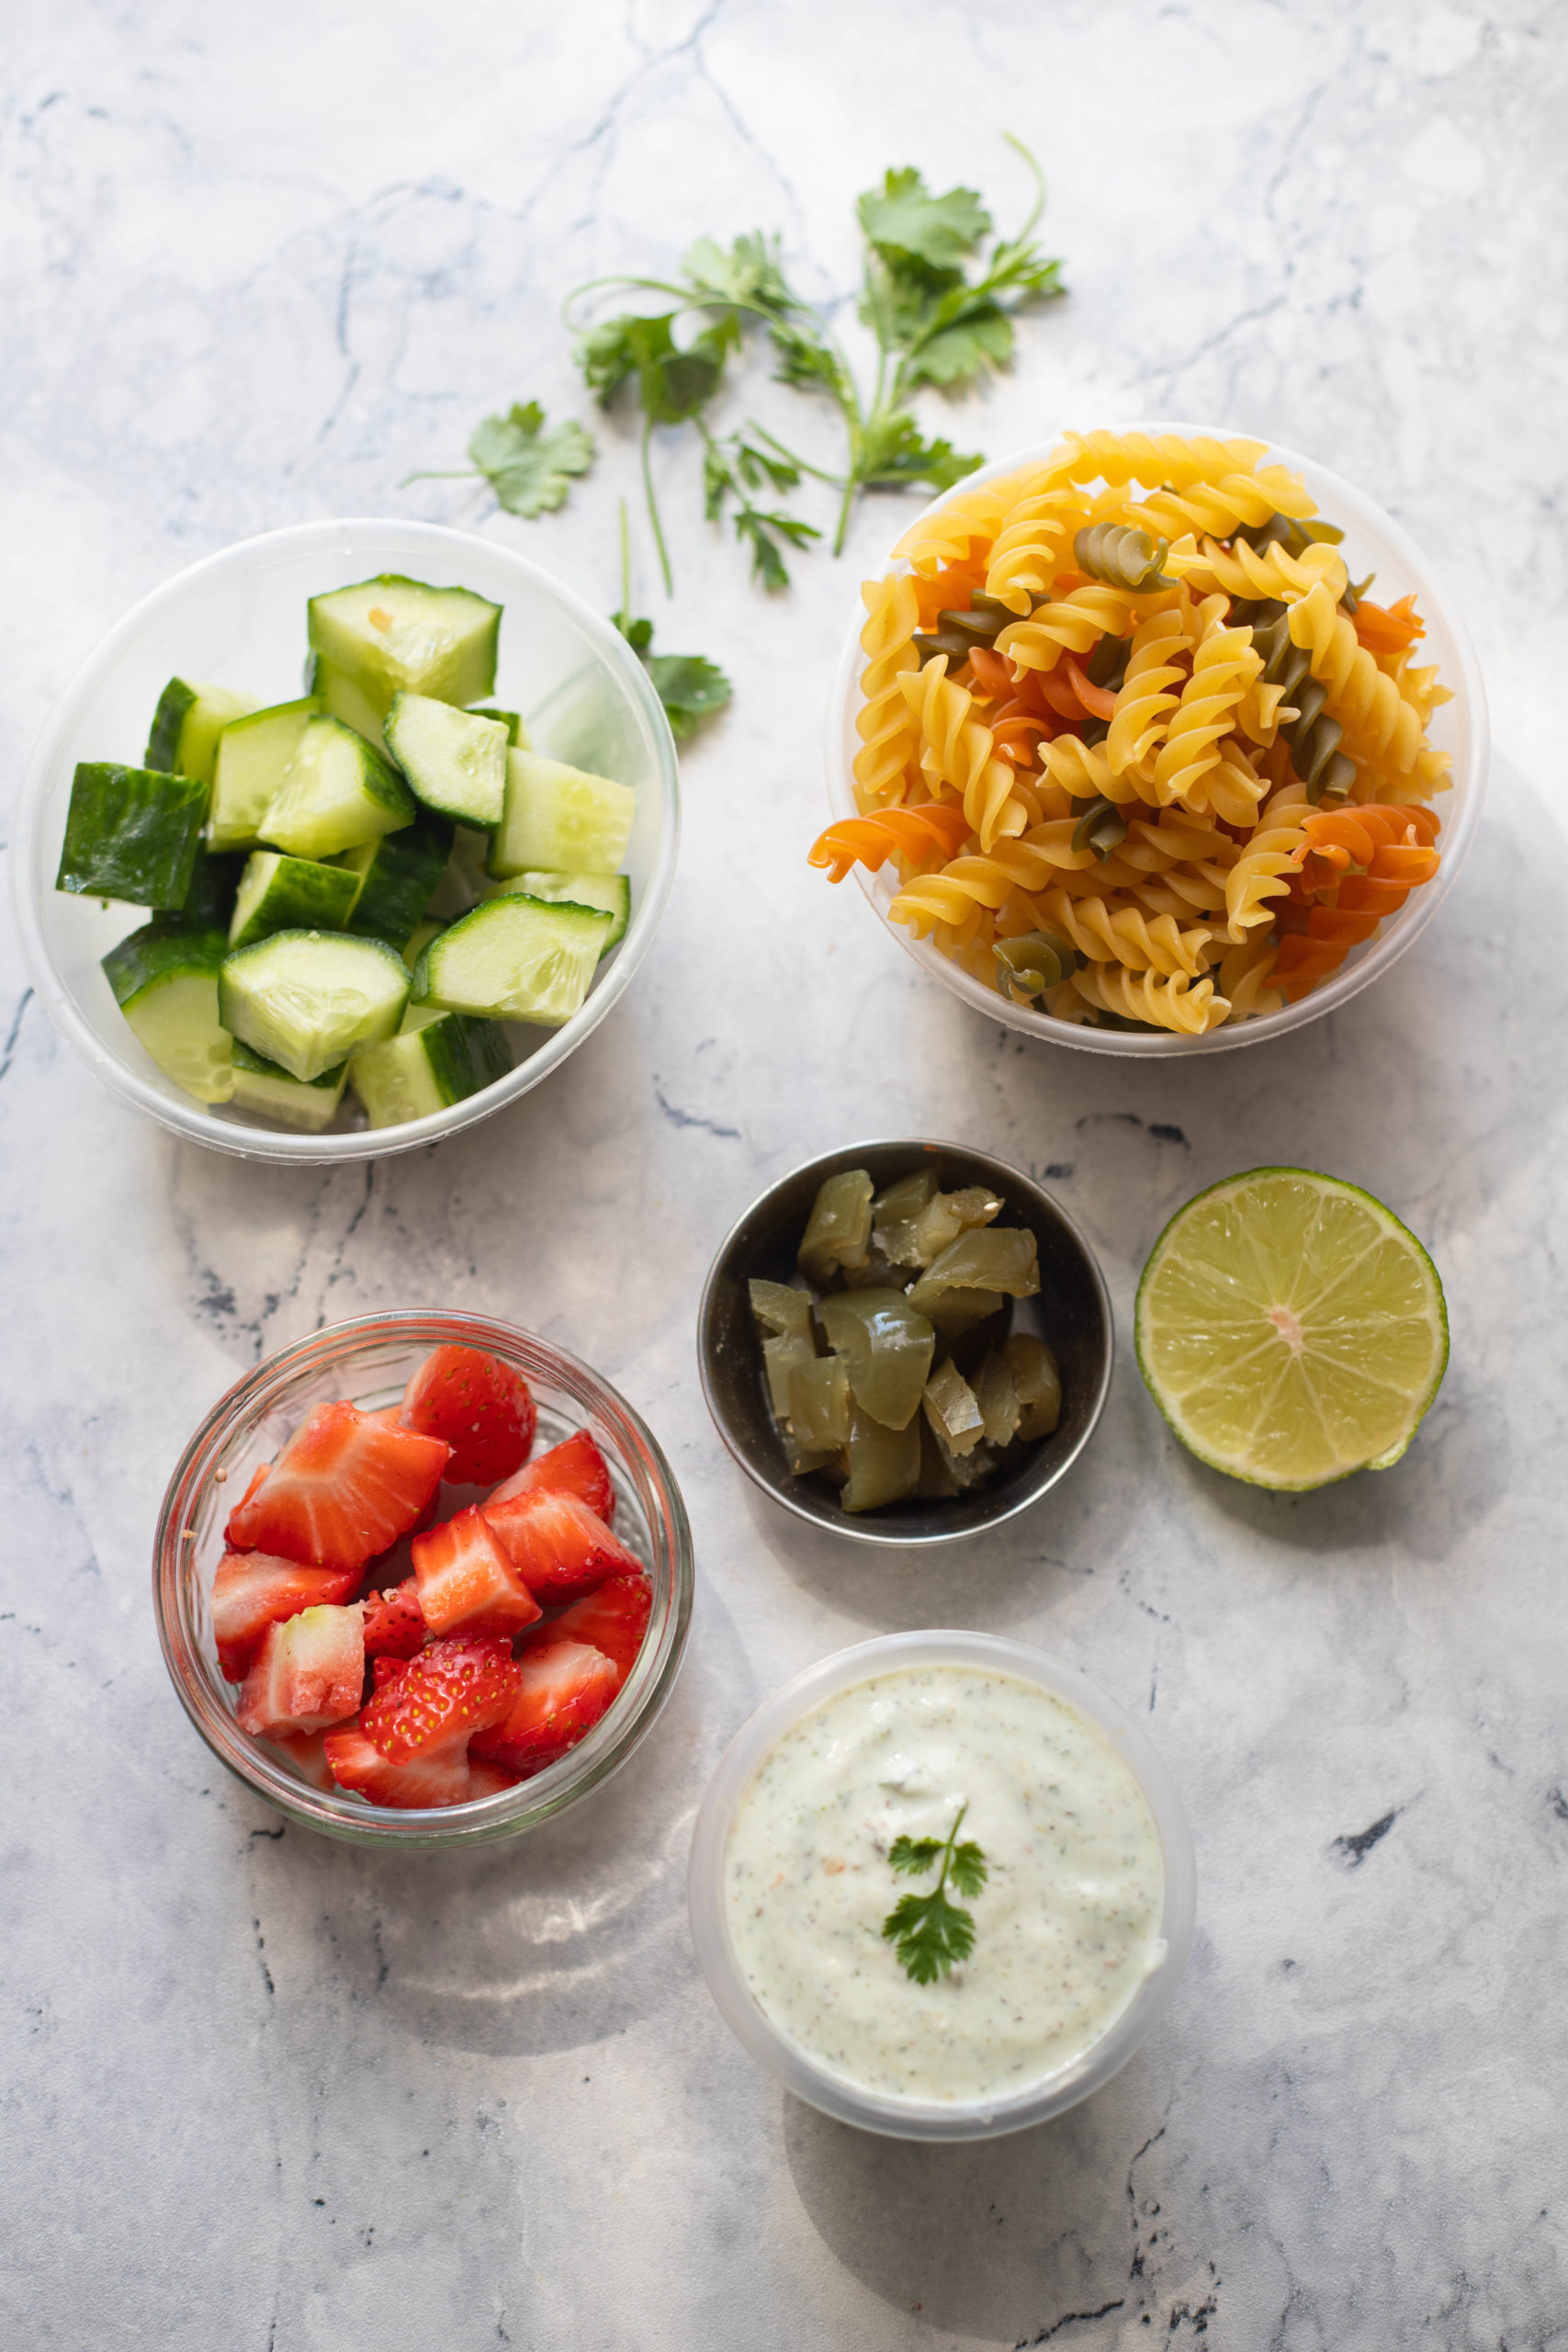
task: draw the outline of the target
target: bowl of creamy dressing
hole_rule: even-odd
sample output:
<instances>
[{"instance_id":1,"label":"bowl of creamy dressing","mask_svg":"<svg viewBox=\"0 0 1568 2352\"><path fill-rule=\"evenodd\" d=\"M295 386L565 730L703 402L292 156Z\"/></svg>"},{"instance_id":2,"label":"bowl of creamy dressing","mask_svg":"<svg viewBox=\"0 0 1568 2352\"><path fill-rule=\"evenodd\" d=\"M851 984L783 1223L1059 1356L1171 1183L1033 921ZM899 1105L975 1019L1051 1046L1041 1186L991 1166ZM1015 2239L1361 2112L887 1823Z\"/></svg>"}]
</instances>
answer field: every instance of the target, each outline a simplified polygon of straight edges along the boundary
<instances>
[{"instance_id":1,"label":"bowl of creamy dressing","mask_svg":"<svg viewBox=\"0 0 1568 2352\"><path fill-rule=\"evenodd\" d=\"M1089 2096L1123 2065L1168 2008L1190 1952L1196 1869L1190 1835L1175 1782L1139 1724L1074 1668L1021 1643L973 1632L929 1631L884 1637L835 1653L777 1690L742 1727L714 1776L697 1816L690 1865L690 1914L697 1955L720 2011L751 2053L797 2096L840 2120L891 2135L929 2141L989 2137L1043 2121ZM920 1955L945 1928L970 1949L919 1982ZM914 1918L914 1945L884 1931L901 1898L942 1898ZM965 1845L978 1848L985 1873L957 1871L942 1856Z\"/></svg>"}]
</instances>

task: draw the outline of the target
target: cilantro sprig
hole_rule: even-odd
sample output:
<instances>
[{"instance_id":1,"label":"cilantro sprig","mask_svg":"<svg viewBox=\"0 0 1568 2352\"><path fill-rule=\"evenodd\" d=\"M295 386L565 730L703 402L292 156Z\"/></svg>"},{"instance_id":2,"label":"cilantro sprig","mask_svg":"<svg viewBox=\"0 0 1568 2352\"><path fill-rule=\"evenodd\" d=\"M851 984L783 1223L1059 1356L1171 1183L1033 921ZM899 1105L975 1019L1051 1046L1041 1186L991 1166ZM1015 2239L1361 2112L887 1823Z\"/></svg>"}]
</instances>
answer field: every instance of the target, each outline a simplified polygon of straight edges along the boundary
<instances>
[{"instance_id":1,"label":"cilantro sprig","mask_svg":"<svg viewBox=\"0 0 1568 2352\"><path fill-rule=\"evenodd\" d=\"M611 618L648 672L678 741L687 741L703 721L729 703L733 690L728 677L713 662L698 655L660 655L652 653L653 625L650 619L631 615L629 546L626 501L619 503L621 576L621 606Z\"/></svg>"},{"instance_id":2,"label":"cilantro sprig","mask_svg":"<svg viewBox=\"0 0 1568 2352\"><path fill-rule=\"evenodd\" d=\"M974 1899L986 1886L989 1871L981 1847L973 1840L958 1843L958 1835L968 1808L962 1804L946 1839L897 1838L887 1858L895 1872L919 1876L941 1865L936 1886L927 1894L905 1894L883 1922L881 1936L895 1944L897 1957L912 1981L928 1985L970 1956L976 1934L972 1913L946 1899L949 1881L960 1894Z\"/></svg>"},{"instance_id":3,"label":"cilantro sprig","mask_svg":"<svg viewBox=\"0 0 1568 2352\"><path fill-rule=\"evenodd\" d=\"M419 471L405 480L484 478L504 511L530 519L562 506L570 492L571 478L584 474L594 461L594 439L580 423L569 420L547 431L545 412L539 402L513 403L509 411L484 418L468 445L470 468L447 471Z\"/></svg>"},{"instance_id":4,"label":"cilantro sprig","mask_svg":"<svg viewBox=\"0 0 1568 2352\"><path fill-rule=\"evenodd\" d=\"M672 578L650 467L656 428L694 424L702 441L705 514L713 522L728 514L737 537L750 548L753 574L769 590L788 584L784 546L800 548L821 534L782 506L759 506L752 492L788 495L808 473L840 491L834 552L840 552L856 498L865 491L950 487L982 461L924 432L908 403L922 388L961 392L1013 357L1016 315L1025 305L1063 292L1059 266L1033 243L1045 193L1034 157L1010 137L1034 179L1034 203L1021 231L989 243L993 224L976 190L956 187L938 196L913 167L889 171L856 205L865 249L858 312L875 338L878 366L870 393L863 391L825 308L807 301L785 277L778 239L751 231L725 246L705 238L689 249L675 278L612 275L580 287L566 305L569 323L581 321L585 306L607 290L658 296L671 306L657 312L628 311L577 328L579 365L604 407L624 395L640 408L644 492L667 590ZM813 467L753 424L719 437L705 418L749 339L767 344L778 382L826 398L838 409L845 435L844 464L837 472Z\"/></svg>"}]
</instances>

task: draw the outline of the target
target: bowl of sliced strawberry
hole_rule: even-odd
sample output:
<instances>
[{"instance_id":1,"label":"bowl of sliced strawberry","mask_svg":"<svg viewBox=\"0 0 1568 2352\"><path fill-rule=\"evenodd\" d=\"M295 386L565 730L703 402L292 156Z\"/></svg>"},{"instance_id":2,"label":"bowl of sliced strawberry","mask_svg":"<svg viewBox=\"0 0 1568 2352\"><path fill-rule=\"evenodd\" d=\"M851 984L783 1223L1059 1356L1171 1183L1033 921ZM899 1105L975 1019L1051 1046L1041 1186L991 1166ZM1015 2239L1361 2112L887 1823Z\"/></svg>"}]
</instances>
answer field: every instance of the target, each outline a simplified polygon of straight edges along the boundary
<instances>
[{"instance_id":1,"label":"bowl of sliced strawberry","mask_svg":"<svg viewBox=\"0 0 1568 2352\"><path fill-rule=\"evenodd\" d=\"M310 1335L256 1368L222 1397L187 1445L162 1506L153 1591L164 1656L186 1711L223 1764L292 1820L354 1841L439 1848L517 1834L576 1801L615 1770L651 1726L676 1678L688 1628L694 1581L690 1526L669 1464L644 1422L607 1383L564 1351L515 1328L476 1316L370 1315Z\"/></svg>"}]
</instances>

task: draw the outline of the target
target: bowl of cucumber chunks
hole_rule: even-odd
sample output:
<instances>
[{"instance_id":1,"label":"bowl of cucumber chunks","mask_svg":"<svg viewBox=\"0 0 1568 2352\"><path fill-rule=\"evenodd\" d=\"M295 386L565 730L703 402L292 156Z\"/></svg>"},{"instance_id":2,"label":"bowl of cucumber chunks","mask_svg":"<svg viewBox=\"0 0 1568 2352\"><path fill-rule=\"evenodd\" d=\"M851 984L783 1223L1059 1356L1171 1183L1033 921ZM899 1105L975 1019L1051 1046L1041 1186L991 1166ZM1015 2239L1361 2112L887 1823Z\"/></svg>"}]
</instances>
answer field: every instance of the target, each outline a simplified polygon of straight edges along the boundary
<instances>
[{"instance_id":1,"label":"bowl of cucumber chunks","mask_svg":"<svg viewBox=\"0 0 1568 2352\"><path fill-rule=\"evenodd\" d=\"M112 1089L176 1132L241 1156L332 1161L419 1147L484 1116L546 1078L610 1009L646 950L667 898L678 836L677 764L668 724L642 665L609 624L537 567L491 542L434 526L372 520L300 526L243 543L197 565L149 596L97 649L44 731L25 786L16 865L19 926L35 985L67 1039Z\"/></svg>"}]
</instances>

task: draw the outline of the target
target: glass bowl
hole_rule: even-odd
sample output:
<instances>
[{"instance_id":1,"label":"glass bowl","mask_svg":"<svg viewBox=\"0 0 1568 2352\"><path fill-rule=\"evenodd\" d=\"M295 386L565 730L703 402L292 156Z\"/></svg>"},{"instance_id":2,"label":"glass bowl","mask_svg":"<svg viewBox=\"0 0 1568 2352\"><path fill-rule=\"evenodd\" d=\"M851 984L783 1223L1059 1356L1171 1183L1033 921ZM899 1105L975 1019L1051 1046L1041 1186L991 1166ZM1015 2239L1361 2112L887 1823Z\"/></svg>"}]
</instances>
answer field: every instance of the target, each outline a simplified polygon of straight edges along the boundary
<instances>
[{"instance_id":1,"label":"glass bowl","mask_svg":"<svg viewBox=\"0 0 1568 2352\"><path fill-rule=\"evenodd\" d=\"M1270 444L1267 461L1282 463L1302 477L1324 514L1345 529L1342 551L1353 580L1375 571L1380 601L1416 593L1427 630L1421 649L1454 697L1434 713L1428 740L1452 757L1453 789L1438 797L1442 861L1434 881L1412 892L1404 907L1309 994L1272 1014L1224 1024L1201 1036L1101 1029L1058 1020L1031 1005L1012 1003L888 915L900 884L892 865L874 874L857 865L855 876L882 921L921 967L972 1007L1021 1034L1074 1048L1143 1059L1227 1051L1284 1035L1339 1007L1389 969L1433 918L1457 878L1479 822L1489 751L1487 711L1481 672L1460 611L1438 572L1399 525L1362 492L1312 459ZM825 752L829 796L834 820L856 816L852 762L861 747L854 722L862 706L861 609L844 645L827 709ZM1057 445L1054 438L1014 452L979 469L924 511L930 514L984 481L1044 460ZM1235 426L1157 420L1116 425L1115 433L1233 437ZM897 569L890 554L881 571Z\"/></svg>"},{"instance_id":2,"label":"glass bowl","mask_svg":"<svg viewBox=\"0 0 1568 2352\"><path fill-rule=\"evenodd\" d=\"M1196 1863L1190 1833L1176 1783L1138 1722L1074 1667L1017 1641L977 1633L935 1629L884 1636L839 1651L808 1668L773 1693L742 1726L714 1774L697 1814L689 1864L689 1906L696 1956L725 2020L756 2060L795 2095L840 2121L888 2136L930 2142L996 2137L1045 2121L1093 2094L1126 2064L1169 2007L1190 1952L1196 1912ZM756 1768L793 1724L840 1692L882 1673L927 1666L971 1667L1032 1682L1074 1707L1100 1729L1131 1769L1150 1807L1164 1860L1165 1895L1156 1964L1102 2036L1070 2064L1006 2100L953 2103L892 2098L852 2084L818 2064L770 2019L749 1989L729 1941L723 1894L724 1858L737 1806Z\"/></svg>"},{"instance_id":3,"label":"glass bowl","mask_svg":"<svg viewBox=\"0 0 1568 2352\"><path fill-rule=\"evenodd\" d=\"M969 1148L915 1138L849 1145L798 1168L769 1187L744 1214L723 1242L707 1277L698 1315L699 1367L706 1402L722 1440L736 1462L762 1490L796 1516L838 1535L871 1544L929 1545L983 1533L1032 1505L1065 1476L1090 1442L1110 1390L1115 1331L1109 1295L1097 1261L1077 1227L1053 1196L1018 1169ZM879 1190L927 1159L935 1159L942 1191L980 1184L1003 1196L1006 1220L1032 1228L1037 1239L1043 1291L1015 1307L1013 1329L1038 1331L1058 1361L1064 1393L1057 1429L1026 1448L986 1485L947 1499L906 1502L856 1516L844 1512L832 1487L821 1476L792 1475L770 1403L761 1344L750 1308L747 1284L753 1277L788 1283L817 1191L829 1175L863 1167Z\"/></svg>"},{"instance_id":4,"label":"glass bowl","mask_svg":"<svg viewBox=\"0 0 1568 2352\"><path fill-rule=\"evenodd\" d=\"M67 688L34 750L20 797L13 858L15 903L26 960L42 1002L66 1040L107 1086L175 1133L236 1156L317 1163L376 1158L427 1145L488 1116L545 1080L600 1023L627 986L664 912L680 835L676 754L667 719L644 668L611 624L536 564L489 539L420 522L366 519L302 524L239 543L200 561L152 593L107 636ZM332 1132L293 1133L231 1107L198 1104L161 1072L121 1015L99 964L109 946L148 920L148 911L58 892L54 887L74 767L81 759L140 761L160 691L175 673L281 702L302 693L307 597L384 571L400 571L438 585L462 584L503 605L494 702L521 712L542 747L576 764L604 771L637 789L637 804L627 859L634 910L625 939L604 960L583 1008L558 1030L508 1023L515 1067L503 1079L452 1106L390 1128L368 1129L348 1096Z\"/></svg>"},{"instance_id":5,"label":"glass bowl","mask_svg":"<svg viewBox=\"0 0 1568 2352\"><path fill-rule=\"evenodd\" d=\"M615 1772L649 1731L673 1687L687 1637L694 1586L693 1545L685 1509L668 1461L643 1420L609 1385L568 1352L515 1327L471 1315L379 1313L321 1329L265 1360L220 1398L187 1444L163 1500L154 1555L153 1600L165 1661L186 1713L220 1763L290 1821L353 1842L409 1849L448 1849L517 1835L560 1813ZM397 1402L409 1375L430 1350L446 1343L491 1351L525 1374L538 1408L538 1443L550 1444L586 1425L604 1453L617 1494L616 1530L648 1566L652 1587L650 1623L640 1652L610 1712L565 1758L513 1789L457 1806L410 1812L373 1806L344 1792L318 1790L297 1775L281 1755L240 1730L235 1719L236 1690L220 1675L211 1627L209 1598L226 1518L257 1466L272 1458L313 1405L344 1397L368 1410Z\"/></svg>"}]
</instances>

